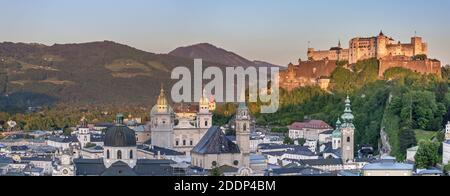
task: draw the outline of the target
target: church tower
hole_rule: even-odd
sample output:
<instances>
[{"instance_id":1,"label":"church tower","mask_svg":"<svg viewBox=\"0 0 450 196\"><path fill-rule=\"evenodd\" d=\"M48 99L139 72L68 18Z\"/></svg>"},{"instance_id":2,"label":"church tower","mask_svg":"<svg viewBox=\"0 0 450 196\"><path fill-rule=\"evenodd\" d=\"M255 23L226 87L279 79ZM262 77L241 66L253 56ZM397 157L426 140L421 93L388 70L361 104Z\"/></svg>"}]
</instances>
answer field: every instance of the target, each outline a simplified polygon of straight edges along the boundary
<instances>
[{"instance_id":1,"label":"church tower","mask_svg":"<svg viewBox=\"0 0 450 196\"><path fill-rule=\"evenodd\" d=\"M90 129L89 129L87 121L85 117L83 117L80 121L80 127L78 127L77 138L81 145L81 148L84 148L87 144L91 142L91 140Z\"/></svg>"},{"instance_id":2,"label":"church tower","mask_svg":"<svg viewBox=\"0 0 450 196\"><path fill-rule=\"evenodd\" d=\"M152 145L164 148L172 149L173 145L174 137L173 139L174 131L173 132L174 124L174 114L173 110L169 105L163 88L161 86L160 94L157 99L157 103L152 109L150 114L151 118L151 141Z\"/></svg>"},{"instance_id":3,"label":"church tower","mask_svg":"<svg viewBox=\"0 0 450 196\"><path fill-rule=\"evenodd\" d=\"M237 108L236 121L236 140L237 144L239 147L242 157L241 166L244 167L250 167L250 162L249 158L250 154L250 118L249 111L245 103L240 103L238 109Z\"/></svg>"},{"instance_id":4,"label":"church tower","mask_svg":"<svg viewBox=\"0 0 450 196\"><path fill-rule=\"evenodd\" d=\"M341 148L341 138L342 140L341 125L342 124L339 118L336 123L336 128L333 132L332 135L332 146L333 150L336 150Z\"/></svg>"},{"instance_id":5,"label":"church tower","mask_svg":"<svg viewBox=\"0 0 450 196\"><path fill-rule=\"evenodd\" d=\"M208 98L207 97L206 92L207 91L203 90L203 93L199 101L199 110L197 116L197 120L198 128L202 129L204 133L212 126L212 115L210 111L210 102Z\"/></svg>"},{"instance_id":6,"label":"church tower","mask_svg":"<svg viewBox=\"0 0 450 196\"><path fill-rule=\"evenodd\" d=\"M341 149L341 153L342 159L344 163L350 162L354 160L354 137L355 127L353 123L354 117L352 113L351 106L351 102L349 97L347 95L347 98L345 102L345 109L344 114L340 117L343 121L343 123L340 128L342 136L341 139L342 146Z\"/></svg>"}]
</instances>

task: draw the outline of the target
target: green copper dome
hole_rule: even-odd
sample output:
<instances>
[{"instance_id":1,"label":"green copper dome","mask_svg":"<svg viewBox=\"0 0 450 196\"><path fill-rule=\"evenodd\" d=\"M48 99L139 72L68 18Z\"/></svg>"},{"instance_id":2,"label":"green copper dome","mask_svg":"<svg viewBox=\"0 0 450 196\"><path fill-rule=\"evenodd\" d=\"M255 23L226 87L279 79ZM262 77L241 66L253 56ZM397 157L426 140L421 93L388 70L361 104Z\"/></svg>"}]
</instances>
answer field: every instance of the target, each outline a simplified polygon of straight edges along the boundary
<instances>
[{"instance_id":1,"label":"green copper dome","mask_svg":"<svg viewBox=\"0 0 450 196\"><path fill-rule=\"evenodd\" d=\"M347 98L345 102L345 108L344 113L341 117L344 122L345 125L345 123L349 123L353 122L354 118L354 115L352 113L351 106L351 102L349 96L347 96Z\"/></svg>"},{"instance_id":2,"label":"green copper dome","mask_svg":"<svg viewBox=\"0 0 450 196\"><path fill-rule=\"evenodd\" d=\"M336 123L336 128L333 132L332 134L332 138L341 138L341 136L342 134L340 129L342 124L339 118Z\"/></svg>"}]
</instances>

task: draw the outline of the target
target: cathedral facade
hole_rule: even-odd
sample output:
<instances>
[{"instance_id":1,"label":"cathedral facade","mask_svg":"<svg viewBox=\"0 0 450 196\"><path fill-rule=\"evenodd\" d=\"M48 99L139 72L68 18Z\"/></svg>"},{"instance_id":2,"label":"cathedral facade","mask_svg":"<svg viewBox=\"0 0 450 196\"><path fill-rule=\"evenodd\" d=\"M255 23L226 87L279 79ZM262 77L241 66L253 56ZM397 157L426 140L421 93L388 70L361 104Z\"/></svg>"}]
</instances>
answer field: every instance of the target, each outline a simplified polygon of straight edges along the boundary
<instances>
[{"instance_id":1,"label":"cathedral facade","mask_svg":"<svg viewBox=\"0 0 450 196\"><path fill-rule=\"evenodd\" d=\"M179 111L181 113L176 113L172 107L169 104L163 88L159 94L156 105L152 109L150 114L151 118L150 124L151 132L151 143L152 145L185 153L189 155L191 151L201 139L212 125L212 119L211 106L216 106L206 96L205 91L199 101L198 110L196 113Z\"/></svg>"}]
</instances>

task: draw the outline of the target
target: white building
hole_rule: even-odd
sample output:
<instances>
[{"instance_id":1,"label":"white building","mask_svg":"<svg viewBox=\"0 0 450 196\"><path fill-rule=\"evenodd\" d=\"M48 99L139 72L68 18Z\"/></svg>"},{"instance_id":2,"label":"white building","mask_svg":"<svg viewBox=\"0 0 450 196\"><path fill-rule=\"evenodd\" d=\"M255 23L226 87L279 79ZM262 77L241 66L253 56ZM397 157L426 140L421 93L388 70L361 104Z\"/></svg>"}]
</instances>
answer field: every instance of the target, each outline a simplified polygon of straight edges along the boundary
<instances>
[{"instance_id":1,"label":"white building","mask_svg":"<svg viewBox=\"0 0 450 196\"><path fill-rule=\"evenodd\" d=\"M333 129L333 128L323 121L319 120L308 120L310 121L302 122L296 122L289 126L289 137L292 139L298 139L315 140L319 140L319 135L325 132Z\"/></svg>"},{"instance_id":2,"label":"white building","mask_svg":"<svg viewBox=\"0 0 450 196\"><path fill-rule=\"evenodd\" d=\"M169 103L162 88L159 97L158 95L157 104L151 109L151 144L162 148L171 149L179 152L183 152L189 154L191 151L198 143L212 125L212 114L210 111L210 100L208 100L205 91L199 101L198 112L193 114L185 114L181 112L180 114L175 113Z\"/></svg>"},{"instance_id":3,"label":"white building","mask_svg":"<svg viewBox=\"0 0 450 196\"><path fill-rule=\"evenodd\" d=\"M443 164L445 165L450 164L450 122L448 122L445 129L445 140L443 144Z\"/></svg>"}]
</instances>

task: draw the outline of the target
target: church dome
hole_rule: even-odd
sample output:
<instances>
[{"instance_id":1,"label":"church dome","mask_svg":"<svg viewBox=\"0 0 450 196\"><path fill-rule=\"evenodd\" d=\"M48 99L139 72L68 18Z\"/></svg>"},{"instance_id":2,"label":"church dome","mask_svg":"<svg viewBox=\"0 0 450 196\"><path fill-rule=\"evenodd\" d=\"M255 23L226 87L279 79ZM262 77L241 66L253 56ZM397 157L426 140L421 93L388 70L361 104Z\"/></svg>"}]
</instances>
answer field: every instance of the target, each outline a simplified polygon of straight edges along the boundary
<instances>
[{"instance_id":1,"label":"church dome","mask_svg":"<svg viewBox=\"0 0 450 196\"><path fill-rule=\"evenodd\" d=\"M151 111L151 115L160 114L171 114L173 113L173 109L169 106L167 98L166 98L164 89L161 86L160 94L157 99L157 101L156 105L154 105Z\"/></svg>"},{"instance_id":2,"label":"church dome","mask_svg":"<svg viewBox=\"0 0 450 196\"><path fill-rule=\"evenodd\" d=\"M125 126L121 125L117 125L108 129L106 132L104 143L104 146L109 147L131 147L136 146L136 139L135 132L129 128Z\"/></svg>"}]
</instances>

